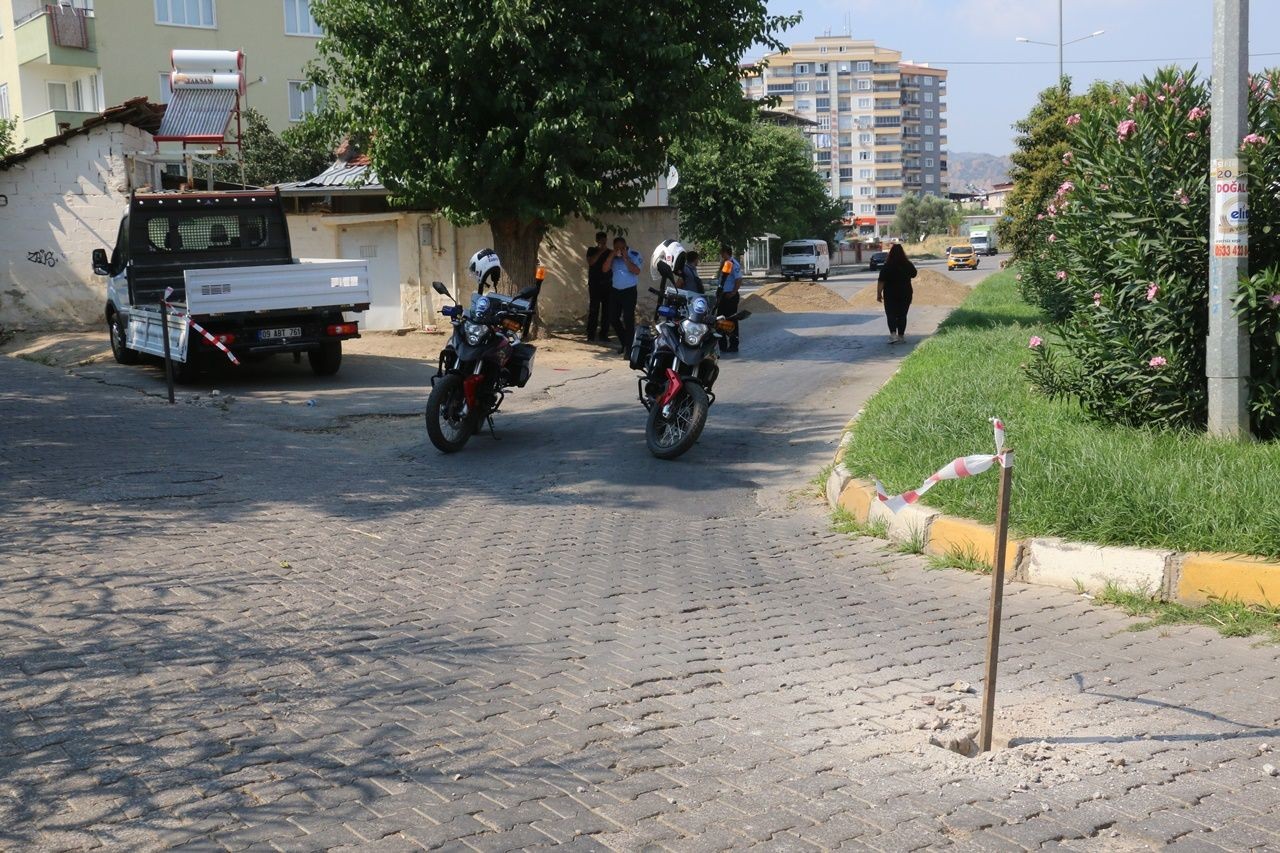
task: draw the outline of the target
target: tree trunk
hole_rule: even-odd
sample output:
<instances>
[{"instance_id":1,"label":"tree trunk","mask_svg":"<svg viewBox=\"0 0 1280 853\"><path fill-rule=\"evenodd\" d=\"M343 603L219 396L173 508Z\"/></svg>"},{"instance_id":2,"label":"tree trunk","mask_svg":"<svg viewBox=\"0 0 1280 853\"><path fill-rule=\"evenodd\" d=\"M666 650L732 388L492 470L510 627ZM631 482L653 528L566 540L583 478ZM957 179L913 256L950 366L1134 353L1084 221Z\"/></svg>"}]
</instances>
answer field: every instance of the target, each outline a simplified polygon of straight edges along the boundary
<instances>
[{"instance_id":1,"label":"tree trunk","mask_svg":"<svg viewBox=\"0 0 1280 853\"><path fill-rule=\"evenodd\" d=\"M502 262L503 280L499 290L504 293L513 294L534 284L540 243L547 230L547 223L541 219L525 220L509 217L490 220L490 225L494 242L494 248ZM545 328L539 313L531 330L530 338L537 338Z\"/></svg>"}]
</instances>

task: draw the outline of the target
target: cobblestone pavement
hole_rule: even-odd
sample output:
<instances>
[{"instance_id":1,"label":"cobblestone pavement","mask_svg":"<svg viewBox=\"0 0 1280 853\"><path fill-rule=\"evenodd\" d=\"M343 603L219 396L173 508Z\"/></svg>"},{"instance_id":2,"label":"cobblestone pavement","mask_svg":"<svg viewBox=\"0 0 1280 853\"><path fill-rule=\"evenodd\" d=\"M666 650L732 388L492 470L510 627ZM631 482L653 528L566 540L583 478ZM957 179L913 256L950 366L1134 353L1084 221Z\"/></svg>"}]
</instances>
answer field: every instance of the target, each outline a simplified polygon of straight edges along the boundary
<instances>
[{"instance_id":1,"label":"cobblestone pavement","mask_svg":"<svg viewBox=\"0 0 1280 853\"><path fill-rule=\"evenodd\" d=\"M212 849L521 849L556 844L586 849L1010 849L1058 846L1070 849L1280 849L1280 783L1263 766L1280 763L1280 677L1276 651L1197 629L1129 633L1125 616L1061 591L1015 585L1007 601L999 718L1010 747L976 760L931 744L962 740L976 724L977 697L956 681L979 683L987 588L981 577L927 569L923 559L832 533L816 506L683 515L653 504L638 488L593 500L569 485L602 458L549 443L558 465L532 495L519 487L534 464L512 439L446 459L422 443L420 423L390 420L332 432L271 429L233 411L159 403L33 365L0 358L0 582L4 641L0 669L0 848L38 850L188 846ZM551 407L524 413L542 429L565 419Z\"/></svg>"}]
</instances>

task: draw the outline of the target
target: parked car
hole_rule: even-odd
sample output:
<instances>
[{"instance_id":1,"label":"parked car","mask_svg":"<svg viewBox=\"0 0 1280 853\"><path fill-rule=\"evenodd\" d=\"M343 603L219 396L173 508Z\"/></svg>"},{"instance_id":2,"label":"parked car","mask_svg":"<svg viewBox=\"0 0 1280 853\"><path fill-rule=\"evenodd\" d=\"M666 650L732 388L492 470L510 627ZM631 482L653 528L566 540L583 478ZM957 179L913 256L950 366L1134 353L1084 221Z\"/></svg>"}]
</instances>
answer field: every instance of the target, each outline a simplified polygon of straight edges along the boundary
<instances>
[{"instance_id":1,"label":"parked car","mask_svg":"<svg viewBox=\"0 0 1280 853\"><path fill-rule=\"evenodd\" d=\"M785 242L782 247L781 270L783 276L787 281L806 277L816 282L821 277L824 281L829 277L830 259L827 243L822 240L802 239Z\"/></svg>"},{"instance_id":2,"label":"parked car","mask_svg":"<svg viewBox=\"0 0 1280 853\"><path fill-rule=\"evenodd\" d=\"M884 251L879 251L870 255L868 269L871 271L876 271L885 265L888 257L888 252Z\"/></svg>"},{"instance_id":3,"label":"parked car","mask_svg":"<svg viewBox=\"0 0 1280 853\"><path fill-rule=\"evenodd\" d=\"M214 347L241 359L278 353L307 354L313 372L324 377L339 371L343 341L359 337L358 323L346 314L367 311L371 297L366 260L294 260L283 204L277 191L233 192L135 193L121 222L112 255L100 248L92 251L93 272L107 278L105 320L116 362L135 365L142 355L171 356L178 381L190 382L205 364L222 357ZM208 336L191 331L198 323Z\"/></svg>"},{"instance_id":4,"label":"parked car","mask_svg":"<svg viewBox=\"0 0 1280 853\"><path fill-rule=\"evenodd\" d=\"M977 269L979 265L979 258L972 245L952 246L947 258L947 270L952 270L960 268Z\"/></svg>"}]
</instances>

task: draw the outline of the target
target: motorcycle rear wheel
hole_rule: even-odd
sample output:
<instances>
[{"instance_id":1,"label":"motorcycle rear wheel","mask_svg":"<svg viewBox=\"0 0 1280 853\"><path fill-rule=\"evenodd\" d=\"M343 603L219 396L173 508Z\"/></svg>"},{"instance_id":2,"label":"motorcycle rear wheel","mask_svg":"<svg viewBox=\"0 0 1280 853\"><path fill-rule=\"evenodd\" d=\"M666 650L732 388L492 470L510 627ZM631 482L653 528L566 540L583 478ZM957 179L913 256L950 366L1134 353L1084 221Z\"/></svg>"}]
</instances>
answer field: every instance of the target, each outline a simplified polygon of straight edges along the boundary
<instances>
[{"instance_id":1,"label":"motorcycle rear wheel","mask_svg":"<svg viewBox=\"0 0 1280 853\"><path fill-rule=\"evenodd\" d=\"M465 400L462 377L456 374L447 374L436 382L427 401L425 415L427 433L433 445L443 453L454 453L461 450L475 431L478 419L475 411L469 411L464 414Z\"/></svg>"},{"instance_id":2,"label":"motorcycle rear wheel","mask_svg":"<svg viewBox=\"0 0 1280 853\"><path fill-rule=\"evenodd\" d=\"M645 431L647 448L657 458L667 460L674 459L685 453L696 443L705 425L709 407L709 401L705 390L696 383L686 382L669 406L671 415L664 418L663 407L656 400L649 410Z\"/></svg>"}]
</instances>

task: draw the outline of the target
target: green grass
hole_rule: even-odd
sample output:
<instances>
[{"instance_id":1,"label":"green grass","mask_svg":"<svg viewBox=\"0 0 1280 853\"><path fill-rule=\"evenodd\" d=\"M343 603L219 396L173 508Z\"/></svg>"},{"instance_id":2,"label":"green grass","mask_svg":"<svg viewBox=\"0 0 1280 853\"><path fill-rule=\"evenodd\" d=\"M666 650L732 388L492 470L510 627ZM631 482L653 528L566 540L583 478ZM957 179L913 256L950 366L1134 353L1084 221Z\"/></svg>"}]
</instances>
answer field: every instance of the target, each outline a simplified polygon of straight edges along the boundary
<instances>
[{"instance_id":1,"label":"green grass","mask_svg":"<svg viewBox=\"0 0 1280 853\"><path fill-rule=\"evenodd\" d=\"M1010 525L1021 536L1055 536L1100 544L1125 544L1190 551L1203 550L1280 557L1280 443L1237 444L1188 433L1159 433L1090 421L1074 403L1047 399L1031 390L1022 370L1030 334L1043 334L1036 311L1019 299L1013 271L1003 271L986 279L931 339L917 349L859 417L844 463L856 477L879 477L892 492L918 487L924 478L956 456L994 451L989 417L999 415L1006 424L1008 446L1016 450ZM978 477L938 484L923 502L950 514L993 522L998 476L992 471Z\"/></svg>"},{"instance_id":2,"label":"green grass","mask_svg":"<svg viewBox=\"0 0 1280 853\"><path fill-rule=\"evenodd\" d=\"M1129 630L1138 631L1161 626L1194 624L1216 628L1223 636L1236 637L1264 635L1273 643L1280 642L1280 607L1251 604L1228 600L1214 600L1202 606L1192 607L1180 604L1160 601L1145 593L1126 590L1108 583L1094 601L1122 608L1131 616L1143 617L1147 620L1133 625Z\"/></svg>"},{"instance_id":3,"label":"green grass","mask_svg":"<svg viewBox=\"0 0 1280 853\"><path fill-rule=\"evenodd\" d=\"M869 524L860 523L850 514L842 508L836 508L832 514L832 526L835 531L840 533L884 539L888 538L888 526L882 519Z\"/></svg>"},{"instance_id":4,"label":"green grass","mask_svg":"<svg viewBox=\"0 0 1280 853\"><path fill-rule=\"evenodd\" d=\"M951 548L943 555L934 555L929 557L929 569L942 569L951 568L974 573L988 575L994 570L992 564L982 557L971 546L963 549Z\"/></svg>"}]
</instances>

